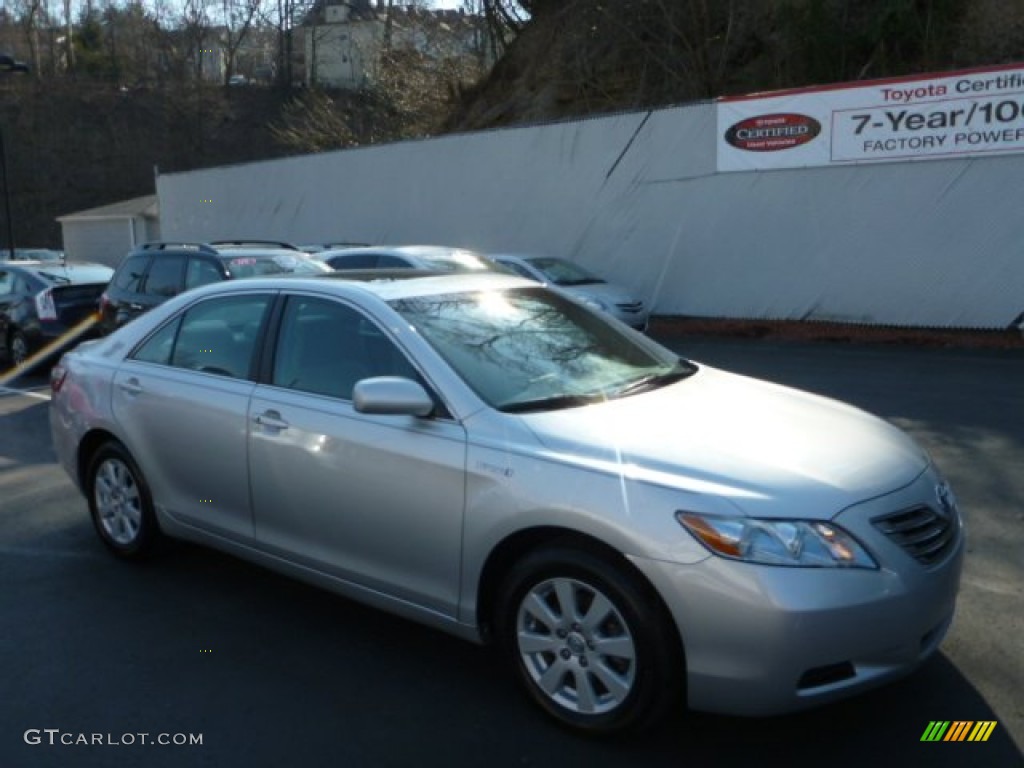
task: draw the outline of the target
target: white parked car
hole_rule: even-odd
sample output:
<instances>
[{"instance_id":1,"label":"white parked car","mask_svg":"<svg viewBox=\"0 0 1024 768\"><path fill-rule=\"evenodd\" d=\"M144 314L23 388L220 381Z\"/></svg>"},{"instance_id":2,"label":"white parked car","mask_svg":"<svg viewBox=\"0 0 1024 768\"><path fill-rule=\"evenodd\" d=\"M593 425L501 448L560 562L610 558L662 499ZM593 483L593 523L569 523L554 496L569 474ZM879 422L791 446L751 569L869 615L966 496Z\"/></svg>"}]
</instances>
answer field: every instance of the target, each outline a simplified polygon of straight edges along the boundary
<instances>
[{"instance_id":1,"label":"white parked car","mask_svg":"<svg viewBox=\"0 0 1024 768\"><path fill-rule=\"evenodd\" d=\"M556 257L507 254L491 254L490 258L512 271L525 277L545 283L555 290L564 292L598 309L639 330L646 330L649 318L649 311L642 300L630 294L625 288L608 282L572 262Z\"/></svg>"}]
</instances>

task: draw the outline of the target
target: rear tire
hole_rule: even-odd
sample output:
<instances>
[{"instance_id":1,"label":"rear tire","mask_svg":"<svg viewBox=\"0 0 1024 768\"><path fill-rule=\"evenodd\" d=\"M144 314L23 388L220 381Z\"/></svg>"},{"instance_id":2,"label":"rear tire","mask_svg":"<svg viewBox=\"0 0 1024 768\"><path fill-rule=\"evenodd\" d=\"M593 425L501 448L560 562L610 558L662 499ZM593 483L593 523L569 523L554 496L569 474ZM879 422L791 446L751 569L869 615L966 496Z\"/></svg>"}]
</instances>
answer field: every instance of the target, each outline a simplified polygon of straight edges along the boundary
<instances>
[{"instance_id":1,"label":"rear tire","mask_svg":"<svg viewBox=\"0 0 1024 768\"><path fill-rule=\"evenodd\" d=\"M102 445L92 457L88 472L87 494L91 516L96 530L102 542L117 556L127 559L143 559L151 554L161 537L148 486L143 475L125 448L117 442L111 441Z\"/></svg>"},{"instance_id":2,"label":"rear tire","mask_svg":"<svg viewBox=\"0 0 1024 768\"><path fill-rule=\"evenodd\" d=\"M529 695L544 711L562 725L596 735L645 729L660 722L672 707L683 708L683 649L655 592L639 575L608 557L571 546L544 548L528 555L511 569L501 586L495 623L500 644Z\"/></svg>"},{"instance_id":3,"label":"rear tire","mask_svg":"<svg viewBox=\"0 0 1024 768\"><path fill-rule=\"evenodd\" d=\"M8 344L8 349L11 365L15 367L22 366L30 356L29 346L26 338L21 332L16 330L11 334Z\"/></svg>"}]
</instances>

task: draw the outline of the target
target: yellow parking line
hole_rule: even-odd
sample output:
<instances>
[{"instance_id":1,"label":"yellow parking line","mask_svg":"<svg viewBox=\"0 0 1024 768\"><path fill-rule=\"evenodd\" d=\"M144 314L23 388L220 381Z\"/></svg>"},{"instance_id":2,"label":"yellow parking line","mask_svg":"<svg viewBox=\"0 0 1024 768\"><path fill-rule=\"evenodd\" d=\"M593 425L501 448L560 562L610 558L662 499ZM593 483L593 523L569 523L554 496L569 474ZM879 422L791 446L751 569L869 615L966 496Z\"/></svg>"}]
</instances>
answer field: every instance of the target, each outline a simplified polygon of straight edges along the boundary
<instances>
[{"instance_id":1,"label":"yellow parking line","mask_svg":"<svg viewBox=\"0 0 1024 768\"><path fill-rule=\"evenodd\" d=\"M100 319L99 313L93 313L30 357L21 365L13 368L0 376L0 388L5 388L8 383L18 377L28 369L49 355L74 341L95 325Z\"/></svg>"}]
</instances>

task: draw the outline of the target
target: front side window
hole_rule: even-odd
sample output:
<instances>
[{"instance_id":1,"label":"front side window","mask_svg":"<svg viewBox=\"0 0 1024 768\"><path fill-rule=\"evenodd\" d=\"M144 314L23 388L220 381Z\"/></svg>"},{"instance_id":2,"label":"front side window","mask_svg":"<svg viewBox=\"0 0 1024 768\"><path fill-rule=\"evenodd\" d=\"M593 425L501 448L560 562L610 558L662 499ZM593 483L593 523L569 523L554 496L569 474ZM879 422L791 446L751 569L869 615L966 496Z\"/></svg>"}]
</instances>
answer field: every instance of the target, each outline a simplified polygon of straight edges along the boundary
<instances>
[{"instance_id":1,"label":"front side window","mask_svg":"<svg viewBox=\"0 0 1024 768\"><path fill-rule=\"evenodd\" d=\"M183 314L163 326L138 347L131 357L136 360L161 364L229 377L244 379L249 376L264 317L271 300L270 295L245 295L210 299L191 307Z\"/></svg>"},{"instance_id":2,"label":"front side window","mask_svg":"<svg viewBox=\"0 0 1024 768\"><path fill-rule=\"evenodd\" d=\"M583 307L541 287L408 298L389 302L437 351L480 397L495 408L511 412L569 407L624 396L671 383L692 374L696 368L651 341L624 331Z\"/></svg>"},{"instance_id":3,"label":"front side window","mask_svg":"<svg viewBox=\"0 0 1024 768\"><path fill-rule=\"evenodd\" d=\"M174 296L181 291L185 257L181 255L168 255L155 258L150 268L145 284L145 294L166 297Z\"/></svg>"},{"instance_id":4,"label":"front side window","mask_svg":"<svg viewBox=\"0 0 1024 768\"><path fill-rule=\"evenodd\" d=\"M14 284L14 277L12 273L8 271L0 271L0 296L6 295L13 292Z\"/></svg>"},{"instance_id":5,"label":"front side window","mask_svg":"<svg viewBox=\"0 0 1024 768\"><path fill-rule=\"evenodd\" d=\"M403 354L375 324L353 308L339 302L313 297L294 296L289 298L283 315L273 370L272 385L349 400L355 383L361 379L376 376L400 376L419 379L416 371Z\"/></svg>"}]
</instances>

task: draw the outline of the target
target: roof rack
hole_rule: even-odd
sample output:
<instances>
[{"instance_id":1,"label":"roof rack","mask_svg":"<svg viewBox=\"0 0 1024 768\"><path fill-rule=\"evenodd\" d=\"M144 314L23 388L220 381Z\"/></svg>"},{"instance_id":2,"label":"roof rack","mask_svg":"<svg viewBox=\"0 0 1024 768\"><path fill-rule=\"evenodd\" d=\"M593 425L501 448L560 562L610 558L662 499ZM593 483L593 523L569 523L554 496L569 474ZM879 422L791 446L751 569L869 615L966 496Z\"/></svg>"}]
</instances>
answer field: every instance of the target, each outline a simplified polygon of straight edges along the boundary
<instances>
[{"instance_id":1,"label":"roof rack","mask_svg":"<svg viewBox=\"0 0 1024 768\"><path fill-rule=\"evenodd\" d=\"M300 251L298 247L290 243L283 241L264 240L254 239L235 239L233 240L219 240L211 241L210 245L217 247L250 247L254 246L273 247L291 250Z\"/></svg>"},{"instance_id":2,"label":"roof rack","mask_svg":"<svg viewBox=\"0 0 1024 768\"><path fill-rule=\"evenodd\" d=\"M137 250L166 250L173 249L190 250L213 254L217 254L217 251L209 245L201 243L191 243L168 241L152 241L136 246Z\"/></svg>"}]
</instances>

